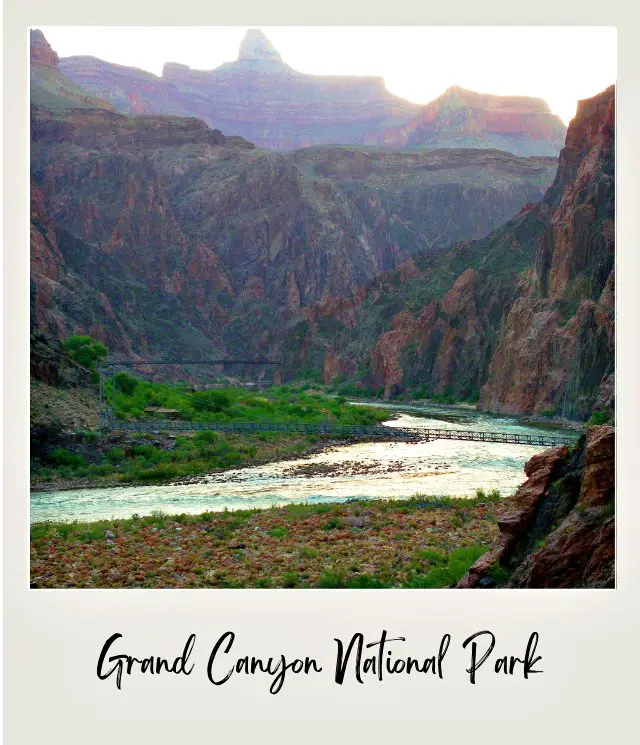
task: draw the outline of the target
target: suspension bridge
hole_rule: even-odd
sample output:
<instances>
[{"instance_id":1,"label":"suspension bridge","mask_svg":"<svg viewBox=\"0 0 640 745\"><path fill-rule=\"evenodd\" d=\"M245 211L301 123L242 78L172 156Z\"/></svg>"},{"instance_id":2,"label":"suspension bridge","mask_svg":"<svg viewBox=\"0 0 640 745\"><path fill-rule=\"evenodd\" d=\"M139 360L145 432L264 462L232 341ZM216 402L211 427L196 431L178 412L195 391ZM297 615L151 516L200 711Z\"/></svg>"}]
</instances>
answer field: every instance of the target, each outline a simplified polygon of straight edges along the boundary
<instances>
[{"instance_id":1,"label":"suspension bridge","mask_svg":"<svg viewBox=\"0 0 640 745\"><path fill-rule=\"evenodd\" d=\"M110 408L103 394L104 374L138 366L230 365L239 364L250 366L276 366L278 362L270 360L219 359L202 361L150 361L144 360L108 363L100 367L100 425L102 429L124 432L157 433L181 433L206 430L228 433L269 433L326 435L365 439L380 439L388 441L411 441L452 440L537 446L546 448L573 444L578 437L548 435L541 433L514 433L442 428L393 427L385 425L349 425L327 422L318 423L221 421L197 422L173 419L152 418L143 420L122 420L115 416L115 400ZM115 384L112 388L112 396L115 397Z\"/></svg>"},{"instance_id":2,"label":"suspension bridge","mask_svg":"<svg viewBox=\"0 0 640 745\"><path fill-rule=\"evenodd\" d=\"M552 447L572 444L576 438L524 433L525 434L468 430L400 427L393 427L382 425L344 425L331 423L251 422L194 422L174 420L159 420L128 421L106 418L104 424L110 430L148 433L201 431L206 430L230 433L297 433L405 441L430 441L439 439Z\"/></svg>"}]
</instances>

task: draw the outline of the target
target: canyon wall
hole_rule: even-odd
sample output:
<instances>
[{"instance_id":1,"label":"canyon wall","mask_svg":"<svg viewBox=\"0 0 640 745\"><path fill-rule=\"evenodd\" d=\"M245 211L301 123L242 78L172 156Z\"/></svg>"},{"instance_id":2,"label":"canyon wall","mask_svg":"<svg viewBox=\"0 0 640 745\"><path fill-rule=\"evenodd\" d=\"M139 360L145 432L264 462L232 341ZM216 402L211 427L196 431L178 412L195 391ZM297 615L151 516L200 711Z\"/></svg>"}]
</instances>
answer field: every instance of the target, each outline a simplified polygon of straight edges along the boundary
<instances>
[{"instance_id":1,"label":"canyon wall","mask_svg":"<svg viewBox=\"0 0 640 745\"><path fill-rule=\"evenodd\" d=\"M416 395L442 395L479 401L482 408L501 413L553 413L579 419L587 418L595 408L613 413L614 324L614 88L579 104L578 113L570 125L555 180L540 203L525 205L517 217L479 241L465 241L445 251L418 253L411 261L383 275L351 296L352 320L345 325L327 301L312 310L291 335L289 362L320 372L325 382L352 382L372 389L383 389L385 397L409 391ZM309 327L309 338L303 338L304 323Z\"/></svg>"},{"instance_id":2,"label":"canyon wall","mask_svg":"<svg viewBox=\"0 0 640 745\"><path fill-rule=\"evenodd\" d=\"M169 114L198 117L214 128L242 136L262 147L279 150L291 150L309 145L335 143L362 143L365 133L409 121L421 107L388 93L382 78L368 76L317 76L300 73L286 64L261 30L250 30L242 41L237 60L207 71L194 70L185 65L171 62L166 63L161 77L136 69L113 64L91 57L71 57L60 60L61 70L75 83L111 104L116 110L130 115L149 114Z\"/></svg>"},{"instance_id":3,"label":"canyon wall","mask_svg":"<svg viewBox=\"0 0 640 745\"><path fill-rule=\"evenodd\" d=\"M527 288L507 314L481 397L481 405L487 410L506 413L552 410L571 418L585 418L599 396L610 409L613 403L601 389L612 387L609 378L614 374L614 160L614 125L615 105L613 88L598 97L581 103L575 125L570 128L566 147L561 154L558 175L554 189L566 182L560 201L536 249Z\"/></svg>"}]
</instances>

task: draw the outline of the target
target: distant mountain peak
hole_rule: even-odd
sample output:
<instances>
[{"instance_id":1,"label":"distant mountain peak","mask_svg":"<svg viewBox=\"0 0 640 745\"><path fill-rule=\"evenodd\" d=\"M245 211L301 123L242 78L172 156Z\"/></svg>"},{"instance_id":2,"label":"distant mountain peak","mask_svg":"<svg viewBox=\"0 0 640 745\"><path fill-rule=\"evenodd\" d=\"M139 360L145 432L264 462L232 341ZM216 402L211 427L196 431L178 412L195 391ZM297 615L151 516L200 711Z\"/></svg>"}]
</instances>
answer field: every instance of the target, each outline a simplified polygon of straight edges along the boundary
<instances>
[{"instance_id":1,"label":"distant mountain peak","mask_svg":"<svg viewBox=\"0 0 640 745\"><path fill-rule=\"evenodd\" d=\"M238 59L240 61L267 62L283 62L282 57L270 41L264 32L259 29L249 29L246 33L240 45Z\"/></svg>"},{"instance_id":2,"label":"distant mountain peak","mask_svg":"<svg viewBox=\"0 0 640 745\"><path fill-rule=\"evenodd\" d=\"M551 113L547 103L543 99L529 96L509 95L502 95L476 92L458 85L453 85L448 88L433 102L427 106L440 103L446 105L467 106L490 109L507 109L522 112L530 112Z\"/></svg>"}]
</instances>

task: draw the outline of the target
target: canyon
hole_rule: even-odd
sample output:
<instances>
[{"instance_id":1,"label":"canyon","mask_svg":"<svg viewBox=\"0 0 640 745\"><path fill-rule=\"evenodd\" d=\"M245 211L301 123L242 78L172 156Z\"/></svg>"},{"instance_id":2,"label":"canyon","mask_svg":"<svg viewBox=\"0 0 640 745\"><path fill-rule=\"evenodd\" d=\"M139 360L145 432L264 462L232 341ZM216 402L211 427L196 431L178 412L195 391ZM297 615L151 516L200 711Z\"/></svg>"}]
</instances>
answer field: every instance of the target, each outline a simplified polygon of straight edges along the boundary
<instances>
[{"instance_id":1,"label":"canyon","mask_svg":"<svg viewBox=\"0 0 640 745\"><path fill-rule=\"evenodd\" d=\"M614 405L614 87L581 103L568 131L555 179L539 204L526 204L515 218L480 240L464 241L442 252L424 251L345 298L327 299L307 310L284 346L290 367L316 370L325 383L351 381L374 389L383 388L386 399L400 393L439 394L479 402L480 408L497 413L552 413L574 419L587 419L594 408L612 413Z\"/></svg>"},{"instance_id":2,"label":"canyon","mask_svg":"<svg viewBox=\"0 0 640 745\"><path fill-rule=\"evenodd\" d=\"M449 586L468 587L614 587L615 375L615 88L581 102L568 130L540 99L492 96L453 87L424 108L389 94L381 78L305 76L287 65L262 31L248 31L236 60L206 72L167 62L161 77L88 57L60 58L39 30L31 33L31 465L96 467L103 458L134 458L132 440L118 456L118 440L98 432L98 377L72 360L61 342L75 334L87 334L109 347L110 361L267 357L278 360L277 382L300 382L302 399L310 386L361 398L446 400L476 404L430 414L454 426L521 428L556 427L560 417L585 433L573 444L537 453L525 463L526 480L511 499L504 499L522 482L521 469L531 450L514 463L513 441L494 453L475 448L457 461L434 440L407 444L385 475L402 471L403 488L415 490L421 473L438 519L418 500L410 500L423 526L407 533L405 510L399 520L408 545L441 528L446 552L429 563L448 562L451 539L468 549L462 512L483 541ZM474 499L472 513L436 502L462 485L466 466L480 462L496 468L474 475L498 486L489 494L470 481L462 497ZM323 463L320 472L354 476L366 473L365 452L358 459ZM365 526L371 513L358 514L352 522L319 528L323 545L328 543L325 528L341 528L349 539ZM385 498L391 486L371 478L341 498L366 490L370 499ZM220 499L241 488L239 475L220 478ZM314 466L306 470L301 499L307 500ZM135 490L133 503L120 509L138 511L142 492ZM487 500L500 505L487 521ZM415 576L411 587L433 587ZM355 411L344 399L325 399ZM387 538L373 551L395 546ZM510 419L529 414L535 422Z\"/></svg>"},{"instance_id":3,"label":"canyon","mask_svg":"<svg viewBox=\"0 0 640 745\"><path fill-rule=\"evenodd\" d=\"M283 152L261 148L234 129L224 133L197 117L164 114L124 115L104 89L77 87L40 32L32 32L32 323L55 338L86 332L107 345L117 357L191 357L243 352L280 358L282 379L306 376L328 383L383 391L385 398L411 393L467 399L494 413L554 414L584 420L596 409L611 413L614 405L614 87L580 104L558 159L539 155L524 157L487 147L392 149L344 144L316 145ZM237 62L224 66L232 82L237 74L280 75L285 64L263 34L248 33ZM508 119L519 106L541 115L546 105L533 101L488 102L485 96L456 89L444 95L458 106L489 107ZM561 132L538 121L538 141ZM486 136L498 131L484 119ZM99 91L110 100L92 98Z\"/></svg>"},{"instance_id":4,"label":"canyon","mask_svg":"<svg viewBox=\"0 0 640 745\"><path fill-rule=\"evenodd\" d=\"M249 350L257 355L276 351L289 324L298 319L302 311L327 297L348 297L384 271L400 265L421 249L438 250L458 241L482 237L517 212L524 203L539 200L556 172L553 158L520 158L508 153L468 149L428 151L371 151L345 146L310 147L285 154L259 148L241 136L224 134L197 118L151 115L127 117L104 105L90 107L87 100L53 93L65 89L66 75L56 67L56 54L37 35L32 64L32 317L37 327L61 339L72 333L89 333L123 356L167 356L170 339L171 355L192 357ZM56 90L42 86L43 57L58 83Z\"/></svg>"}]
</instances>

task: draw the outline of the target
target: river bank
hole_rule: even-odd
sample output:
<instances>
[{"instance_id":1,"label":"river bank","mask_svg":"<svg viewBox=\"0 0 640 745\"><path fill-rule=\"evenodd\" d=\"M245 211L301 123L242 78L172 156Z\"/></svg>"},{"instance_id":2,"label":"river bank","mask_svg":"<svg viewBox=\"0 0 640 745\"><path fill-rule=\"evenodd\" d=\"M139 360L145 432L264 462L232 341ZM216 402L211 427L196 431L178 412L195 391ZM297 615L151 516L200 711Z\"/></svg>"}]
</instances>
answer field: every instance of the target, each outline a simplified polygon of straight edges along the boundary
<instances>
[{"instance_id":1,"label":"river bank","mask_svg":"<svg viewBox=\"0 0 640 745\"><path fill-rule=\"evenodd\" d=\"M31 583L34 588L392 588L452 587L481 555L496 545L499 535L497 519L509 509L510 500L502 500L496 492L467 499L430 498L419 495L407 500L355 500L340 504L295 504L277 508L169 516L159 513L144 517L76 523L36 523L31 525Z\"/></svg>"},{"instance_id":2,"label":"river bank","mask_svg":"<svg viewBox=\"0 0 640 745\"><path fill-rule=\"evenodd\" d=\"M184 477L149 479L123 478L124 473L111 476L88 478L72 478L57 476L53 479L41 480L32 473L30 485L30 492L47 492L130 486L175 486L202 483L207 476L223 473L243 467L262 466L282 461L296 461L343 446L352 445L355 439L329 435L278 435L269 440L260 439L257 435L230 435L220 434L221 442L228 442L231 447L244 446L243 458L226 466L217 468L203 463L201 471ZM139 437L121 436L113 442L126 450L149 441ZM384 438L368 438L360 435L356 441L365 442L387 442ZM251 455L251 448L256 448L255 455Z\"/></svg>"}]
</instances>

